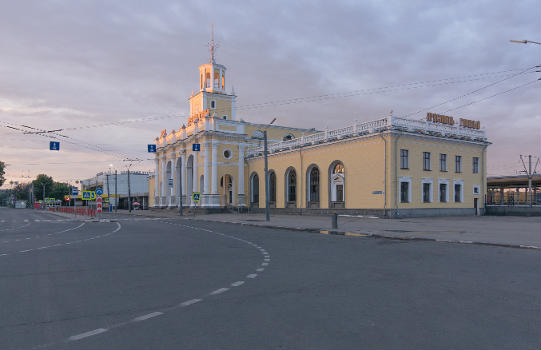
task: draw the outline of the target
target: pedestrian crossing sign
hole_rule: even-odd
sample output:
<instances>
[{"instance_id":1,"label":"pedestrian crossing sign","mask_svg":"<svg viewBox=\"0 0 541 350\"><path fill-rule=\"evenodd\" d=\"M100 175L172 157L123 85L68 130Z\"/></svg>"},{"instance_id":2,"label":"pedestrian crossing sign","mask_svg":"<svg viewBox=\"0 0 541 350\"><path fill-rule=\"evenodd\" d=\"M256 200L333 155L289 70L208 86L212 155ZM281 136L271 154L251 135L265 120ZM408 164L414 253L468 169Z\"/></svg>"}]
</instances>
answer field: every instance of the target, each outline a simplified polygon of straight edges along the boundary
<instances>
[{"instance_id":1,"label":"pedestrian crossing sign","mask_svg":"<svg viewBox=\"0 0 541 350\"><path fill-rule=\"evenodd\" d=\"M200 193L196 192L195 192L193 193L192 194L192 200L196 202L200 201Z\"/></svg>"},{"instance_id":2,"label":"pedestrian crossing sign","mask_svg":"<svg viewBox=\"0 0 541 350\"><path fill-rule=\"evenodd\" d=\"M82 200L95 200L96 198L96 193L93 191L82 191Z\"/></svg>"}]
</instances>

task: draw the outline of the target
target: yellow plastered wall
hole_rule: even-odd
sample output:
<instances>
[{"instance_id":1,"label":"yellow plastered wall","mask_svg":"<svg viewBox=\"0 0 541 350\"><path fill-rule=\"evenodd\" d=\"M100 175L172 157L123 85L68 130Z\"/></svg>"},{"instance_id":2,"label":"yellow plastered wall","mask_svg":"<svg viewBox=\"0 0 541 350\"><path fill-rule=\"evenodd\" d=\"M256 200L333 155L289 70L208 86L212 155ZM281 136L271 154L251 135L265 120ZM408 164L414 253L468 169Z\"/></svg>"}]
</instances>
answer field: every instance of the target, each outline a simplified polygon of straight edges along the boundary
<instances>
[{"instance_id":1,"label":"yellow plastered wall","mask_svg":"<svg viewBox=\"0 0 541 350\"><path fill-rule=\"evenodd\" d=\"M393 207L404 208L474 208L474 198L478 198L479 208L484 207L484 195L486 191L486 151L482 145L462 142L457 142L440 138L418 137L406 135L393 136L393 156L396 161L391 174L393 186L391 191ZM412 199L410 203L400 203L398 182L395 173L399 177L411 177L412 181L411 185ZM433 182L432 191L433 202L424 204L422 196L422 178L431 178ZM439 190L438 179L449 179L449 202L438 202ZM463 202L454 202L455 196L453 180L464 180ZM400 169L400 149L407 149L409 153L409 169ZM431 152L431 171L423 170L423 152ZM447 171L440 171L440 154L447 154ZM455 155L462 156L462 170L459 174L455 170ZM479 173L473 174L473 157L479 157ZM477 196L473 194L473 185L480 186L480 192Z\"/></svg>"},{"instance_id":2,"label":"yellow plastered wall","mask_svg":"<svg viewBox=\"0 0 541 350\"><path fill-rule=\"evenodd\" d=\"M329 208L329 167L336 161L340 161L344 164L345 172L345 208L361 208L374 209L383 208L384 198L383 194L373 194L374 191L384 191L385 168L384 159L384 140L378 136L373 137L361 138L318 146L305 148L289 152L278 153L269 156L269 169L276 172L276 208L284 208L286 192L285 174L288 167L294 167L297 175L297 208L307 208L307 170L312 165L317 165L320 172L320 208ZM264 161L263 157L248 160L248 170L246 176L246 186L245 191L248 204L251 198L250 187L250 178L255 171L259 177L259 206L263 207L265 203L264 170Z\"/></svg>"},{"instance_id":3,"label":"yellow plastered wall","mask_svg":"<svg viewBox=\"0 0 541 350\"><path fill-rule=\"evenodd\" d=\"M199 113L203 110L203 93L199 93L195 95L191 97L190 97L189 101L190 105L190 115L193 115Z\"/></svg>"},{"instance_id":4,"label":"yellow plastered wall","mask_svg":"<svg viewBox=\"0 0 541 350\"><path fill-rule=\"evenodd\" d=\"M209 93L207 97L207 107L211 116L212 116L215 111L216 117L220 119L225 115L227 116L227 120L231 120L232 102L229 96L217 93ZM216 106L214 109L210 108L212 99L216 101Z\"/></svg>"},{"instance_id":5,"label":"yellow plastered wall","mask_svg":"<svg viewBox=\"0 0 541 350\"><path fill-rule=\"evenodd\" d=\"M149 195L148 200L149 203L148 204L149 207L153 207L155 204L155 177L149 177L148 182L148 191Z\"/></svg>"}]
</instances>

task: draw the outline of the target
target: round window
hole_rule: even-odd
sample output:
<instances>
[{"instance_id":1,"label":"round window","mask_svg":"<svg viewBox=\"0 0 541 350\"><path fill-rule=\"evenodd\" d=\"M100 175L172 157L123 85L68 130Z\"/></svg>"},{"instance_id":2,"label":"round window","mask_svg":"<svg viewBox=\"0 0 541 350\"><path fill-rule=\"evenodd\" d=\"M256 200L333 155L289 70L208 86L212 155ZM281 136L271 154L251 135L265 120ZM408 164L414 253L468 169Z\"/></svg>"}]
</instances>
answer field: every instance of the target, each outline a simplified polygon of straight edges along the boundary
<instances>
[{"instance_id":1,"label":"round window","mask_svg":"<svg viewBox=\"0 0 541 350\"><path fill-rule=\"evenodd\" d=\"M232 153L231 150L224 150L223 154L224 158L229 159L232 157Z\"/></svg>"}]
</instances>

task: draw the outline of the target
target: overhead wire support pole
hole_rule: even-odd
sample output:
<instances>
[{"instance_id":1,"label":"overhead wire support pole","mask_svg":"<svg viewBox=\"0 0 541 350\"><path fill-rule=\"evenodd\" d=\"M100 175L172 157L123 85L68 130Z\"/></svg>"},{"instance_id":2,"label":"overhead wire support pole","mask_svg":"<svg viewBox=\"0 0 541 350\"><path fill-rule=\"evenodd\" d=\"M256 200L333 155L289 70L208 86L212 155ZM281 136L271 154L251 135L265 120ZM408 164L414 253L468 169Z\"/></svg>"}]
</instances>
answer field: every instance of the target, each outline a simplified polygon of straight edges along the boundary
<instances>
[{"instance_id":1,"label":"overhead wire support pole","mask_svg":"<svg viewBox=\"0 0 541 350\"><path fill-rule=\"evenodd\" d=\"M539 164L539 159L535 166L535 168L533 172L532 171L532 155L528 155L528 168L525 163L522 155L520 155L520 158L522 162L524 168L524 172L527 174L528 182L528 199L529 205L531 208L533 204L532 201L532 179L537 167L538 162Z\"/></svg>"},{"instance_id":2,"label":"overhead wire support pole","mask_svg":"<svg viewBox=\"0 0 541 350\"><path fill-rule=\"evenodd\" d=\"M268 167L268 140L267 129L263 130L264 142L264 166L265 188L265 207L266 221L270 221L270 202L269 193L270 181ZM273 124L277 120L274 118L267 126L267 127Z\"/></svg>"}]
</instances>

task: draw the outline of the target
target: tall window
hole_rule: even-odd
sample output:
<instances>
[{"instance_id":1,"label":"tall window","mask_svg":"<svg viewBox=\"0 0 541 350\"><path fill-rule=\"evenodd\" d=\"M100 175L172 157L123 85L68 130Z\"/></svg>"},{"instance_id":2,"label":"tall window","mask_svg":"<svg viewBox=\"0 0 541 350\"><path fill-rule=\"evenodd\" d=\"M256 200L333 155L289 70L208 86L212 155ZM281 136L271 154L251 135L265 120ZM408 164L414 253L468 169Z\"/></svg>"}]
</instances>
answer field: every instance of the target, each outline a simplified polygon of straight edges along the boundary
<instances>
[{"instance_id":1,"label":"tall window","mask_svg":"<svg viewBox=\"0 0 541 350\"><path fill-rule=\"evenodd\" d=\"M457 173L461 173L462 171L462 156L457 156L459 155L455 156L455 172Z\"/></svg>"},{"instance_id":2,"label":"tall window","mask_svg":"<svg viewBox=\"0 0 541 350\"><path fill-rule=\"evenodd\" d=\"M472 167L473 173L479 173L479 158L477 157L473 157L472 163Z\"/></svg>"},{"instance_id":3,"label":"tall window","mask_svg":"<svg viewBox=\"0 0 541 350\"><path fill-rule=\"evenodd\" d=\"M314 202L319 202L319 170L315 165L311 170L309 174L309 201Z\"/></svg>"},{"instance_id":4,"label":"tall window","mask_svg":"<svg viewBox=\"0 0 541 350\"><path fill-rule=\"evenodd\" d=\"M400 152L400 168L403 169L408 169L409 167L409 151L406 149L401 149Z\"/></svg>"},{"instance_id":5,"label":"tall window","mask_svg":"<svg viewBox=\"0 0 541 350\"><path fill-rule=\"evenodd\" d=\"M447 171L447 155L445 154L440 154L440 171Z\"/></svg>"},{"instance_id":6,"label":"tall window","mask_svg":"<svg viewBox=\"0 0 541 350\"><path fill-rule=\"evenodd\" d=\"M440 202L447 202L447 184L445 183L440 183L439 186L439 192Z\"/></svg>"},{"instance_id":7,"label":"tall window","mask_svg":"<svg viewBox=\"0 0 541 350\"><path fill-rule=\"evenodd\" d=\"M270 193L269 200L271 202L276 202L276 176L274 171L271 171L269 175L269 189Z\"/></svg>"},{"instance_id":8,"label":"tall window","mask_svg":"<svg viewBox=\"0 0 541 350\"><path fill-rule=\"evenodd\" d=\"M345 208L345 169L343 163L340 161L334 161L329 167L329 208Z\"/></svg>"},{"instance_id":9,"label":"tall window","mask_svg":"<svg viewBox=\"0 0 541 350\"><path fill-rule=\"evenodd\" d=\"M462 185L460 184L455 184L454 187L454 201L457 202L462 202Z\"/></svg>"},{"instance_id":10,"label":"tall window","mask_svg":"<svg viewBox=\"0 0 541 350\"><path fill-rule=\"evenodd\" d=\"M431 171L431 165L430 152L423 152L423 170L429 171L430 169Z\"/></svg>"},{"instance_id":11,"label":"tall window","mask_svg":"<svg viewBox=\"0 0 541 350\"><path fill-rule=\"evenodd\" d=\"M424 203L428 203L431 202L431 183L423 183L423 201Z\"/></svg>"},{"instance_id":12,"label":"tall window","mask_svg":"<svg viewBox=\"0 0 541 350\"><path fill-rule=\"evenodd\" d=\"M257 174L255 173L254 173L251 178L251 203L259 203L259 179Z\"/></svg>"},{"instance_id":13,"label":"tall window","mask_svg":"<svg viewBox=\"0 0 541 350\"><path fill-rule=\"evenodd\" d=\"M294 169L290 169L287 174L287 201L290 202L295 202L296 200L296 173Z\"/></svg>"},{"instance_id":14,"label":"tall window","mask_svg":"<svg viewBox=\"0 0 541 350\"><path fill-rule=\"evenodd\" d=\"M409 182L400 182L400 199L401 203L408 203L409 201Z\"/></svg>"}]
</instances>

